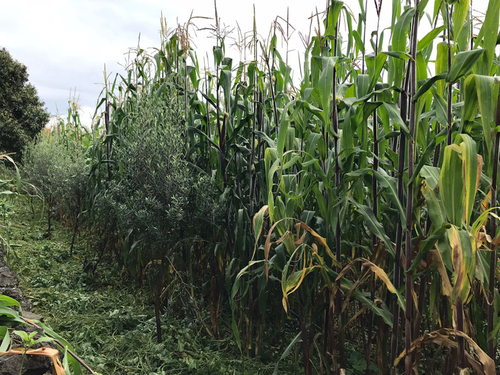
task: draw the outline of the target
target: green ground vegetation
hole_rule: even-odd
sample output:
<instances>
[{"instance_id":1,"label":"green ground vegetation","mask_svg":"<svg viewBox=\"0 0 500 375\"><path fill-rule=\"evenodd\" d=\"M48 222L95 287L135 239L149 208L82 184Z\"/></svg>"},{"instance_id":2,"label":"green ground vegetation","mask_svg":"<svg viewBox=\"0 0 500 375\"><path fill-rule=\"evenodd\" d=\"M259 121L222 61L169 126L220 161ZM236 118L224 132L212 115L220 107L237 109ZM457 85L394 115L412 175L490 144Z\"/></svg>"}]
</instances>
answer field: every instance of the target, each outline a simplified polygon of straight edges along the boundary
<instances>
[{"instance_id":1,"label":"green ground vegetation","mask_svg":"<svg viewBox=\"0 0 500 375\"><path fill-rule=\"evenodd\" d=\"M123 277L122 269L106 258L94 273L83 271L88 254L85 235L77 236L73 256L70 256L71 230L57 221L53 225L51 239L46 238L47 220L40 220L40 202L35 205L35 216L27 203L21 200L15 206L15 214L11 219L11 240L13 245L9 254L10 265L20 276L20 286L25 296L32 299L35 313L43 316L46 324L72 344L77 354L86 361L93 370L101 374L257 374L270 374L274 369L274 361L281 356L282 347L277 346L264 358L248 358L241 356L227 331L224 339L216 340L208 335L204 327L210 320L206 311L195 312L197 308L183 290L175 290L171 298L178 301L162 314L163 344L157 344L153 299L147 287L139 285L134 281ZM288 373L295 373L292 369L300 364L300 353L293 353L284 367L289 367ZM229 330L227 321L224 330ZM295 366L292 359L295 355Z\"/></svg>"}]
</instances>

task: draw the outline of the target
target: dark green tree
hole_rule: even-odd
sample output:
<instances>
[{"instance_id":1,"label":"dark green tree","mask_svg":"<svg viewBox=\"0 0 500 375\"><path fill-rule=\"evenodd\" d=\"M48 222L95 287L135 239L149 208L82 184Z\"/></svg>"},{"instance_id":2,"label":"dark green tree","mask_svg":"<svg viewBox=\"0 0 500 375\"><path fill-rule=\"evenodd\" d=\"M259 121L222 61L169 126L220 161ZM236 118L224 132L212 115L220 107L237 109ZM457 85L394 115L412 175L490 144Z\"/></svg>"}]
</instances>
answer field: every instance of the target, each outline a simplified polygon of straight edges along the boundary
<instances>
[{"instance_id":1,"label":"dark green tree","mask_svg":"<svg viewBox=\"0 0 500 375\"><path fill-rule=\"evenodd\" d=\"M40 99L35 88L28 80L28 76L27 67L14 59L6 49L2 48L0 51L0 151L7 153L16 153L13 158L20 160L23 148L40 132L47 123L49 119L49 114L44 107L44 103Z\"/></svg>"}]
</instances>

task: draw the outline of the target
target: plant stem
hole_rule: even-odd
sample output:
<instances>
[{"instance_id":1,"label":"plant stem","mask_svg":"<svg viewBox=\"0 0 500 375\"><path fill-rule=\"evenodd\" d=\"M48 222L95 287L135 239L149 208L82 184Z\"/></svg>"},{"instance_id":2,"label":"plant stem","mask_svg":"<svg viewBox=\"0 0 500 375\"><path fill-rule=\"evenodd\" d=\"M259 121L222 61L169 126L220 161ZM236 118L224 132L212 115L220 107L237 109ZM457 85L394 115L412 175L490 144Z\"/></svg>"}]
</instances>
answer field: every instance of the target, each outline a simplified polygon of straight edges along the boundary
<instances>
[{"instance_id":1,"label":"plant stem","mask_svg":"<svg viewBox=\"0 0 500 375\"><path fill-rule=\"evenodd\" d=\"M18 375L22 375L22 370L23 368L26 355L26 349L23 349L21 362L20 369Z\"/></svg>"},{"instance_id":2,"label":"plant stem","mask_svg":"<svg viewBox=\"0 0 500 375\"><path fill-rule=\"evenodd\" d=\"M252 173L252 167L254 163L255 153L255 136L257 116L257 104L258 96L257 91L258 87L257 82L258 77L257 74L257 33L256 20L255 3L253 7L254 12L253 23L253 35L254 57L254 84L255 86L253 92L253 107L252 124L251 147L251 155L249 160L249 164L248 168L250 188L249 203L249 216L253 219L254 208L254 204L253 199L255 191L254 177L254 173Z\"/></svg>"},{"instance_id":3,"label":"plant stem","mask_svg":"<svg viewBox=\"0 0 500 375\"><path fill-rule=\"evenodd\" d=\"M335 170L335 186L337 190L340 185L341 175L340 170L338 146L339 144L339 139L338 135L339 131L338 114L336 100L337 86L337 75L336 68L334 65L333 71L332 98L333 96L332 113L332 124L334 132L333 140L334 144ZM342 317L341 309L342 305L342 298L340 284L338 280L337 285L338 289L335 297L336 305L336 309L338 316L338 329L339 333L338 346L339 363L341 368L345 368L344 351L344 343ZM340 224L340 209L337 214L336 233L335 237L336 243L336 260L341 264L341 240L342 236ZM338 21L335 28L335 33L333 49L333 56L335 57L337 53ZM337 267L337 272L341 272L341 267Z\"/></svg>"},{"instance_id":4,"label":"plant stem","mask_svg":"<svg viewBox=\"0 0 500 375\"><path fill-rule=\"evenodd\" d=\"M363 46L366 46L366 25L367 27L366 18L366 12L368 4L368 0L365 0L364 11L363 29L363 41L362 39ZM365 72L365 52L366 48L364 48L362 54L362 64L361 73L364 74Z\"/></svg>"},{"instance_id":5,"label":"plant stem","mask_svg":"<svg viewBox=\"0 0 500 375\"><path fill-rule=\"evenodd\" d=\"M457 321L457 330L463 333L464 329L464 316L463 303L459 297L456 305ZM458 347L458 366L462 369L466 367L465 356L465 346L463 337L457 337Z\"/></svg>"},{"instance_id":6,"label":"plant stem","mask_svg":"<svg viewBox=\"0 0 500 375\"><path fill-rule=\"evenodd\" d=\"M374 217L378 220L378 199L377 190L378 186L375 174L378 170L379 164L378 122L377 115L377 110L375 109L372 116L373 147L373 152L374 156L373 161L372 190L373 209ZM369 367L370 363L370 349L372 338L372 334L374 323L374 313L370 311L369 316L368 339L368 346L366 362L367 369L366 374L370 373ZM380 19L381 2L377 6L377 1L375 0L375 4L377 15L377 24L375 48L374 54L375 54L375 66L376 64L378 51L378 38ZM376 286L375 281L375 275L371 274L370 300L375 300L375 290ZM376 257L377 236L372 233L372 252ZM377 102L377 95L373 95L373 101ZM377 69L376 65L375 67L375 71Z\"/></svg>"},{"instance_id":7,"label":"plant stem","mask_svg":"<svg viewBox=\"0 0 500 375\"><path fill-rule=\"evenodd\" d=\"M410 102L410 116L409 133L408 156L408 174L409 178L413 175L414 167L414 156L415 144L414 139L416 115L416 104L413 100L416 90L416 54L417 44L418 14L418 6L419 0L415 0L415 13L411 30L410 49L410 55L413 57L409 64L408 74L411 74L410 81L410 90L409 94ZM413 312L413 294L412 296L413 284L411 273L407 272L405 277L406 281L405 288L406 307L405 318L405 333L406 341L405 346L406 350L405 363L405 367L406 375L411 375L412 371L412 355L409 354L413 336L412 324ZM412 233L413 193L413 182L408 184L407 194L406 217L406 246L405 251L406 265L405 269L409 271L413 258Z\"/></svg>"},{"instance_id":8,"label":"plant stem","mask_svg":"<svg viewBox=\"0 0 500 375\"><path fill-rule=\"evenodd\" d=\"M106 148L107 166L108 180L111 180L112 176L111 174L110 163L111 141L108 137L110 133L110 120L109 115L110 109L110 105L106 96L105 103L105 118L106 140Z\"/></svg>"},{"instance_id":9,"label":"plant stem","mask_svg":"<svg viewBox=\"0 0 500 375\"><path fill-rule=\"evenodd\" d=\"M488 333L492 332L494 328L494 299L495 283L496 279L495 275L497 255L497 247L495 244L493 250L490 254L490 270L489 274L488 305L488 314L487 319L488 329ZM496 206L497 204L497 188L498 168L499 158L500 138L500 134L497 130L495 137L494 153L491 192L491 200L492 214L496 216L497 212ZM490 235L492 239L496 239L497 225L496 218L492 216L490 223ZM488 355L493 359L495 359L495 338L491 338L488 342ZM500 88L499 91L496 118L496 127L500 126Z\"/></svg>"},{"instance_id":10,"label":"plant stem","mask_svg":"<svg viewBox=\"0 0 500 375\"><path fill-rule=\"evenodd\" d=\"M448 124L447 145L451 145L452 141L452 98L453 100L452 94L453 86L450 81L448 87L447 108ZM445 6L447 16L447 35L448 41L447 39L448 47L448 73L451 69L451 61L452 57L451 52L451 43L450 28L451 16L453 5L450 9L448 5Z\"/></svg>"},{"instance_id":11,"label":"plant stem","mask_svg":"<svg viewBox=\"0 0 500 375\"><path fill-rule=\"evenodd\" d=\"M395 255L393 277L395 290L399 290L401 283L401 254L403 233L403 229L401 221L399 221L397 226ZM405 162L406 137L402 130L400 130L400 138L398 168L398 199L403 206L404 202L404 193L405 189L403 181ZM399 336L398 332L399 328L399 319L400 309L396 301L394 301L393 329L391 343L391 367L398 354L398 344ZM404 123L406 124L407 120L407 113L408 99L407 92L409 79L409 75L406 76L405 84L400 96L400 113ZM396 372L395 367L392 371Z\"/></svg>"},{"instance_id":12,"label":"plant stem","mask_svg":"<svg viewBox=\"0 0 500 375\"><path fill-rule=\"evenodd\" d=\"M69 354L87 370L93 375L97 375L86 363L68 348L58 340L54 338L54 342L62 348L65 348ZM38 329L43 330L43 328L39 326L30 320L23 317L21 317L25 322L29 324Z\"/></svg>"}]
</instances>

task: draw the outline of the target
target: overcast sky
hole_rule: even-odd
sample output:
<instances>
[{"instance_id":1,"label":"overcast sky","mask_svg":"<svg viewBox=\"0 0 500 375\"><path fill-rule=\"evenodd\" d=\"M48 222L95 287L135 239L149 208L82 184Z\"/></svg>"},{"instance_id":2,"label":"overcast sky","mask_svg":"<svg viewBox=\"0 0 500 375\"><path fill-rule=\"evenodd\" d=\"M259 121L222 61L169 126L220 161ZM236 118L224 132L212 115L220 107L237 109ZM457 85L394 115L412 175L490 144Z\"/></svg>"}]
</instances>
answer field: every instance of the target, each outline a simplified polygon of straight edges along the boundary
<instances>
[{"instance_id":1,"label":"overcast sky","mask_svg":"<svg viewBox=\"0 0 500 375\"><path fill-rule=\"evenodd\" d=\"M30 82L34 84L46 106L52 114L66 114L70 92L75 90L87 118L91 116L103 84L103 68L105 63L108 73L122 72L126 52L137 45L139 33L142 48L159 46L160 19L162 11L169 27L176 27L178 22L184 25L190 15L212 17L212 20L195 20L198 27L209 27L214 24L214 6L211 0L144 0L140 1L132 0L19 0L15 1L0 1L2 9L0 13L0 48L5 47L14 58L27 66L30 76ZM309 23L308 18L317 6L321 11L325 8L326 0L296 1L272 0L239 1L235 0L217 0L219 17L224 24L234 27L237 21L243 31L251 31L253 19L253 3L255 3L258 23L258 31L266 37L273 19L278 15L286 18L287 5L289 6L291 24L304 33L308 33ZM214 44L207 31L199 31L195 43L200 48ZM294 36L297 46L301 45L297 32ZM230 54L237 58L238 51Z\"/></svg>"},{"instance_id":2,"label":"overcast sky","mask_svg":"<svg viewBox=\"0 0 500 375\"><path fill-rule=\"evenodd\" d=\"M88 123L103 85L103 69L105 63L108 73L120 73L124 70L119 64L125 63L125 53L132 47L136 47L140 33L142 48L159 46L160 18L162 11L169 27L176 27L178 22L184 25L190 15L211 17L211 20L195 20L198 28L209 27L214 24L214 4L212 0L43 0L0 0L0 47L6 47L13 57L27 66L32 81L51 114L66 114L70 93L75 91L80 100L84 121ZM217 0L219 19L231 28L236 26L236 20L244 32L252 30L254 3L256 8L258 33L266 39L272 21L278 16L285 18L289 6L290 22L297 30L292 38L291 48L303 51L298 31L308 34L311 14L325 9L326 0L293 1L277 0ZM199 31L195 40L198 50L206 50L213 45L213 39L208 39L210 34L206 31ZM345 0L357 18L359 0ZM383 14L390 15L391 2L385 1L383 7ZM226 53L233 58L239 58L238 51ZM290 56L296 59L297 52L291 52ZM373 0L369 0L369 7L374 7ZM487 1L477 0L474 3ZM202 58L198 51L200 62Z\"/></svg>"}]
</instances>

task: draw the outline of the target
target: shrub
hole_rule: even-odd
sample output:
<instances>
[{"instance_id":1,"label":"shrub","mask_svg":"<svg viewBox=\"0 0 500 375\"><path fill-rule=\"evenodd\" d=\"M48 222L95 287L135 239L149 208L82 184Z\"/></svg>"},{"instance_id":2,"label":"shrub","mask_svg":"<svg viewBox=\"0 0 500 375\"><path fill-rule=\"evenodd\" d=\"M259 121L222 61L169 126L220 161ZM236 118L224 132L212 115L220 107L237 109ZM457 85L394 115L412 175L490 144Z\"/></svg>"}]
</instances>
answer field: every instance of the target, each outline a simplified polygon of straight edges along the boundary
<instances>
[{"instance_id":1,"label":"shrub","mask_svg":"<svg viewBox=\"0 0 500 375\"><path fill-rule=\"evenodd\" d=\"M15 160L19 161L22 150L26 145L30 141L42 130L49 120L49 113L43 108L44 104L39 98L35 87L28 82L28 74L26 66L12 58L11 54L4 48L0 48L0 55L0 94L0 151L9 153L13 152Z\"/></svg>"},{"instance_id":2,"label":"shrub","mask_svg":"<svg viewBox=\"0 0 500 375\"><path fill-rule=\"evenodd\" d=\"M40 189L44 196L48 207L48 233L50 236L50 221L52 217L67 218L76 224L85 201L86 188L89 168L82 147L74 143L69 143L55 131L43 133L25 149L24 160L24 168L28 181ZM78 228L75 224L75 233Z\"/></svg>"},{"instance_id":3,"label":"shrub","mask_svg":"<svg viewBox=\"0 0 500 375\"><path fill-rule=\"evenodd\" d=\"M92 209L96 213L109 212L104 217L108 222L101 221L100 225L108 226L107 232L114 229L107 224L114 219L108 216L116 216L117 231L126 238L123 253L124 261L137 271L136 275L150 281L155 297L155 312L159 323L162 288L165 283L167 264L173 268L173 252L180 238L180 231L187 219L186 211L191 187L193 183L188 166L184 159L185 149L184 124L175 99L167 90L161 91L143 92L137 99L136 105L128 113L128 132L116 144L113 151L115 167L112 180L108 182L106 190L98 195L94 201ZM161 341L161 334L158 322L158 340ZM102 215L98 214L93 216L103 219Z\"/></svg>"}]
</instances>

